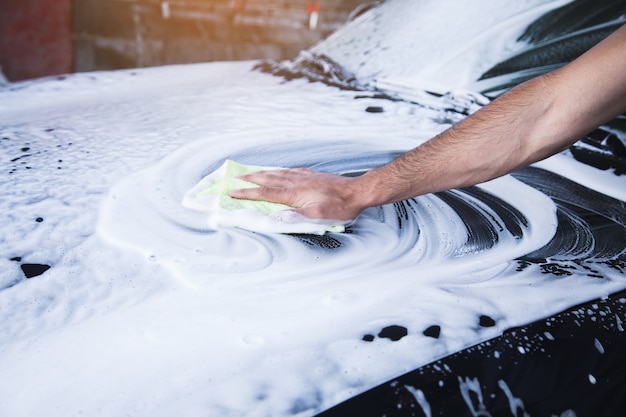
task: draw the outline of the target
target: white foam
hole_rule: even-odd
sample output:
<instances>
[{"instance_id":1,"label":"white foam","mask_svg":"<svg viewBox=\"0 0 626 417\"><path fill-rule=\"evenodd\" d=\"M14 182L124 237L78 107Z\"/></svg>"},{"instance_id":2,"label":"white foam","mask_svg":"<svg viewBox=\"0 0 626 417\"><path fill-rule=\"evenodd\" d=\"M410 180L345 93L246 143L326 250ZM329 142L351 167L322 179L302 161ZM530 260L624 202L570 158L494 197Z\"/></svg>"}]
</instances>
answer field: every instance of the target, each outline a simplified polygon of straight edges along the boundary
<instances>
[{"instance_id":1,"label":"white foam","mask_svg":"<svg viewBox=\"0 0 626 417\"><path fill-rule=\"evenodd\" d=\"M209 227L203 214L181 207L182 194L229 157L251 164L292 167L309 164L316 169L352 174L386 161L445 128L428 109L408 103L355 98L356 93L302 81L283 83L280 79L250 71L251 62L192 65L87 74L24 83L0 91L0 151L8 164L0 173L0 286L0 409L9 416L130 415L308 416L399 374L501 333L504 329L530 322L578 303L626 287L623 275L605 269L605 281L576 275L564 281L544 276L532 267L519 272L514 258L544 245L555 231L554 205L548 198L509 176L480 186L484 190L517 208L527 221L518 237L503 226L502 218L490 205L463 193L454 194L483 216L481 222L497 231L491 247L472 250L461 215L435 195L422 196L411 202L408 221L391 206L367 210L346 234L326 236L324 241ZM361 338L391 324L405 325L409 334L395 343L380 337L366 343ZM25 280L19 266L26 262L52 265L44 275ZM611 173L583 170L574 174L579 182L599 183ZM422 331L436 322L442 328L440 339L423 337ZM494 327L480 329L475 320L483 313L497 320ZM369 105L385 106L382 115L364 112ZM461 384L469 390L475 387L469 379Z\"/></svg>"},{"instance_id":2,"label":"white foam","mask_svg":"<svg viewBox=\"0 0 626 417\"><path fill-rule=\"evenodd\" d=\"M362 15L343 29L340 34L331 37L312 48L317 52L322 53L340 63L348 70L354 73L360 81L397 80L400 84L426 86L431 90L444 92L469 86L487 70L500 61L502 57L523 49L527 44L516 41L529 22L550 10L566 4L572 0L526 0L515 2L504 2L496 0L483 0L473 3L471 7L463 7L453 0L429 1L397 0L381 4L371 13Z\"/></svg>"}]
</instances>

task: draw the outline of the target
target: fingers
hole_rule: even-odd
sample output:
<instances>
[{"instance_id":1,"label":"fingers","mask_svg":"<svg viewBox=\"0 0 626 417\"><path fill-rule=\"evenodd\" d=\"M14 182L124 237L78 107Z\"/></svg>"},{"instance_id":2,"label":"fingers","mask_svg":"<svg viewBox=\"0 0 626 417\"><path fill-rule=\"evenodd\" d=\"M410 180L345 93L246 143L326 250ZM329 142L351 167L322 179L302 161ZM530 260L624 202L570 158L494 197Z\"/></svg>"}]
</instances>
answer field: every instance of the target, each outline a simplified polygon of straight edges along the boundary
<instances>
[{"instance_id":1,"label":"fingers","mask_svg":"<svg viewBox=\"0 0 626 417\"><path fill-rule=\"evenodd\" d=\"M232 198L265 201L284 204L291 206L294 206L293 197L292 198L293 193L284 188L276 187L258 186L260 187L243 189L232 190L229 194Z\"/></svg>"},{"instance_id":2,"label":"fingers","mask_svg":"<svg viewBox=\"0 0 626 417\"><path fill-rule=\"evenodd\" d=\"M239 189L231 191L229 195L234 198L266 201L284 204L294 207L299 207L296 191L301 190L306 183L313 171L303 168L296 169L285 169L261 171L241 176L240 179L260 186L256 188Z\"/></svg>"},{"instance_id":3,"label":"fingers","mask_svg":"<svg viewBox=\"0 0 626 417\"><path fill-rule=\"evenodd\" d=\"M262 186L270 185L274 187L287 186L303 180L303 178L315 173L313 171L303 168L297 168L295 169L283 169L260 171L238 177L243 180Z\"/></svg>"}]
</instances>

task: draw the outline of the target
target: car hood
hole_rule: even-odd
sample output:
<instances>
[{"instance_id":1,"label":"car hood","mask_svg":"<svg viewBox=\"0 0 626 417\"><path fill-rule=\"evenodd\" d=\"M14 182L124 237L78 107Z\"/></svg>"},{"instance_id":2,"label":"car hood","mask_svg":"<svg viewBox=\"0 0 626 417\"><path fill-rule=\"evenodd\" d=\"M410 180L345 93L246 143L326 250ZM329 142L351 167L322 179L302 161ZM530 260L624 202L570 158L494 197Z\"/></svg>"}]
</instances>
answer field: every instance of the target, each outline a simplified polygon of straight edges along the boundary
<instances>
[{"instance_id":1,"label":"car hood","mask_svg":"<svg viewBox=\"0 0 626 417\"><path fill-rule=\"evenodd\" d=\"M464 117L447 106L381 98L371 90L344 89L302 79L288 80L253 70L255 62L201 64L71 75L6 85L0 92L0 138L5 166L0 176L1 186L0 333L0 407L9 416L86 414L91 415L311 415L394 376L576 304L626 288L622 272L626 241L623 177L585 165L564 153L516 174L474 187L423 196L396 204L369 209L344 234L310 235L268 235L237 229L211 229L204 215L182 207L183 194L226 159L261 166L305 167L352 176L389 161ZM32 386L25 387L27 380L41 388L32 402Z\"/></svg>"}]
</instances>

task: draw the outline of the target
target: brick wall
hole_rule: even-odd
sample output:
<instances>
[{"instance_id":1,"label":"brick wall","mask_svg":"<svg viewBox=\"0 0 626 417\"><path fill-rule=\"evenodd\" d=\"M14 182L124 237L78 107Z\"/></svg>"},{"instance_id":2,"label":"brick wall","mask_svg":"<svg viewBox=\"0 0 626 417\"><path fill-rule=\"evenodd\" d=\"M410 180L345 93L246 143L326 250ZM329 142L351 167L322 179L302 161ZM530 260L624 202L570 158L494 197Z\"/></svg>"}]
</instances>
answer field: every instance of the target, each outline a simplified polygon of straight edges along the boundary
<instances>
[{"instance_id":1,"label":"brick wall","mask_svg":"<svg viewBox=\"0 0 626 417\"><path fill-rule=\"evenodd\" d=\"M346 21L350 12L366 1L358 0L320 0L319 22L315 30L310 30L306 0L72 0L72 14L74 38L74 68L78 71L140 67L166 64L267 58L274 59L288 59L296 56L300 50L310 47L333 31Z\"/></svg>"},{"instance_id":2,"label":"brick wall","mask_svg":"<svg viewBox=\"0 0 626 417\"><path fill-rule=\"evenodd\" d=\"M72 39L70 19L70 0L1 0L0 5L0 66L3 74L10 81L14 81L50 75L72 72Z\"/></svg>"}]
</instances>

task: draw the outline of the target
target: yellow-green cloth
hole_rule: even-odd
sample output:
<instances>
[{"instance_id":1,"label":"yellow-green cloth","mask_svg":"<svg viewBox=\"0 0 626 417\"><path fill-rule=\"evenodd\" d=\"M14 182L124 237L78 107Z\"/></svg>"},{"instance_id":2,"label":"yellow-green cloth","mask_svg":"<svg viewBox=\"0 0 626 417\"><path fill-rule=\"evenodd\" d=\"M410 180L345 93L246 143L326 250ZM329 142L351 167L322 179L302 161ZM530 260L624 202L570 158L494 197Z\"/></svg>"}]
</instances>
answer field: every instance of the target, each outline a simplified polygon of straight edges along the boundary
<instances>
[{"instance_id":1,"label":"yellow-green cloth","mask_svg":"<svg viewBox=\"0 0 626 417\"><path fill-rule=\"evenodd\" d=\"M225 168L223 177L216 177L210 182L206 188L197 192L197 197L208 196L219 196L219 206L224 209L228 210L247 209L256 211L267 214L294 208L286 205L264 201L257 201L241 199L237 199L230 197L229 192L233 190L258 187L258 185L242 180L236 177L251 173L272 168L265 167L244 165L231 160L227 160L224 165Z\"/></svg>"},{"instance_id":2,"label":"yellow-green cloth","mask_svg":"<svg viewBox=\"0 0 626 417\"><path fill-rule=\"evenodd\" d=\"M286 205L263 201L236 199L229 196L231 190L258 187L258 185L242 180L237 177L262 170L275 170L281 168L244 165L231 160L226 160L222 166L201 180L190 190L186 193L183 199L183 205L189 208L210 213L209 224L213 226L238 227L249 230L267 233L305 233L322 234L326 232L344 232L346 222L323 220L309 219L294 212L292 207Z\"/></svg>"}]
</instances>

